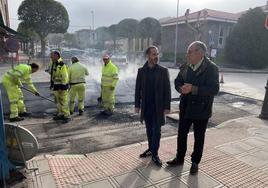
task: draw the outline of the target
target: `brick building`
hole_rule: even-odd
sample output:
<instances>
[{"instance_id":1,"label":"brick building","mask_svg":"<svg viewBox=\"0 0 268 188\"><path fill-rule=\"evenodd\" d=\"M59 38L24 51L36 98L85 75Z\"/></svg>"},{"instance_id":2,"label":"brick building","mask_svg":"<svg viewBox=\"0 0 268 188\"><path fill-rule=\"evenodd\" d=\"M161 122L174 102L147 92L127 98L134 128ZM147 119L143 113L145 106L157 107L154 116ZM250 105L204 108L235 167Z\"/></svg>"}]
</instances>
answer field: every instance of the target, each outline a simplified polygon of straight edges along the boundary
<instances>
[{"instance_id":1,"label":"brick building","mask_svg":"<svg viewBox=\"0 0 268 188\"><path fill-rule=\"evenodd\" d=\"M188 14L188 19L184 16L178 17L178 19L174 18L161 22L162 30L162 50L163 54L174 54L175 44L174 45L176 23L178 23L178 37L177 54L185 54L187 47L192 41L196 40L200 40L206 43L209 49L209 53L213 48L219 52L223 49L227 38L232 28L237 22L240 14L236 14L225 12L208 9L203 9L203 10L195 12ZM187 25L186 20L188 20L188 24Z\"/></svg>"}]
</instances>

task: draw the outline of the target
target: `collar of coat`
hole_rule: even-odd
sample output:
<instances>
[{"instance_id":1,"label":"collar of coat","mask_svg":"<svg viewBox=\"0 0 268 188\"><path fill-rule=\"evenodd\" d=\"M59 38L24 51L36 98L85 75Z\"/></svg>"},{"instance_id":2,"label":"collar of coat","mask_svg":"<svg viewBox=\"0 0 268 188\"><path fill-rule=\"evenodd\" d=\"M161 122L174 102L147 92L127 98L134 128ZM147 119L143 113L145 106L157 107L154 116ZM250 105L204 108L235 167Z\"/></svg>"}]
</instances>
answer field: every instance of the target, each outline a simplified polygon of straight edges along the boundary
<instances>
[{"instance_id":1,"label":"collar of coat","mask_svg":"<svg viewBox=\"0 0 268 188\"><path fill-rule=\"evenodd\" d=\"M209 64L212 63L207 57L204 57L204 58L200 66L196 71L196 76L200 75L203 71L204 72ZM185 76L186 78L187 70L190 68L188 63L183 64L180 68L180 71L184 78Z\"/></svg>"},{"instance_id":2,"label":"collar of coat","mask_svg":"<svg viewBox=\"0 0 268 188\"><path fill-rule=\"evenodd\" d=\"M56 61L56 66L59 66L57 65L62 66L64 65L64 63L62 59L61 57L60 59L58 59L57 63Z\"/></svg>"},{"instance_id":3,"label":"collar of coat","mask_svg":"<svg viewBox=\"0 0 268 188\"><path fill-rule=\"evenodd\" d=\"M145 69L149 68L148 63L148 61L146 61L146 62L143 66L143 68L147 68ZM157 64L153 67L155 69L159 68L159 65Z\"/></svg>"}]
</instances>

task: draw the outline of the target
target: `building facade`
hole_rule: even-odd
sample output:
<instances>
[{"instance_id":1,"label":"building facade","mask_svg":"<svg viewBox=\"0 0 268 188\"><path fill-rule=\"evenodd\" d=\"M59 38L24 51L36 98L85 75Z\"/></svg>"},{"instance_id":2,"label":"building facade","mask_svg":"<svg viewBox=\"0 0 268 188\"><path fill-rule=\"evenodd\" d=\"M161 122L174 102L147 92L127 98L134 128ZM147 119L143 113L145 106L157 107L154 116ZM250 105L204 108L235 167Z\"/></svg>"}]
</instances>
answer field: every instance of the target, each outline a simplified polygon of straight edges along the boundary
<instances>
[{"instance_id":1,"label":"building facade","mask_svg":"<svg viewBox=\"0 0 268 188\"><path fill-rule=\"evenodd\" d=\"M87 29L84 29L76 31L76 35L78 44L79 47L83 49L92 47L92 46L96 45L97 41L97 38L95 30Z\"/></svg>"},{"instance_id":2,"label":"building facade","mask_svg":"<svg viewBox=\"0 0 268 188\"><path fill-rule=\"evenodd\" d=\"M192 13L186 12L185 16L178 17L178 19L174 18L161 22L162 30L162 50L163 54L174 54L175 50L175 44L174 40L175 38L176 24L178 24L177 37L178 37L177 44L177 54L185 54L186 51L189 44L195 40L199 40L204 42L209 47L208 51L209 55L214 55L215 51L217 53L221 52L225 45L226 39L230 32L233 26L237 23L240 14L236 14L219 11L208 9L204 9L197 12Z\"/></svg>"}]
</instances>

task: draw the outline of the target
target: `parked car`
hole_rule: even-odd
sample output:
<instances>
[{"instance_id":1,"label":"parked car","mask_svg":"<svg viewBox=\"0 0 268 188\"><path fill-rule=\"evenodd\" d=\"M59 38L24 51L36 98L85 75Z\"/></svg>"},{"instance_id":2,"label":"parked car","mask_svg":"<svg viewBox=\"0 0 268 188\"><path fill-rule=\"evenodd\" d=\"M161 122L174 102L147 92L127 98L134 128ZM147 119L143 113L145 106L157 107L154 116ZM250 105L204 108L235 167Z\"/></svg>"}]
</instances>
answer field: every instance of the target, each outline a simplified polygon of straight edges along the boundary
<instances>
[{"instance_id":1,"label":"parked car","mask_svg":"<svg viewBox=\"0 0 268 188\"><path fill-rule=\"evenodd\" d=\"M113 55L111 58L112 62L118 66L127 65L128 64L127 57L128 56L122 55Z\"/></svg>"}]
</instances>

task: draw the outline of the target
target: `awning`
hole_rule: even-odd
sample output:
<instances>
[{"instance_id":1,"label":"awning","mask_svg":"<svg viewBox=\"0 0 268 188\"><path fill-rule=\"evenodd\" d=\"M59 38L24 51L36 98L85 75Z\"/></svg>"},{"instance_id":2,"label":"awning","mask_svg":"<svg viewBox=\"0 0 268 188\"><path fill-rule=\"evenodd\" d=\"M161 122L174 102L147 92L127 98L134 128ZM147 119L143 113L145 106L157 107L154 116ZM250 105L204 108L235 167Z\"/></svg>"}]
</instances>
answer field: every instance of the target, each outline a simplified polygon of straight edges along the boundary
<instances>
[{"instance_id":1,"label":"awning","mask_svg":"<svg viewBox=\"0 0 268 188\"><path fill-rule=\"evenodd\" d=\"M6 26L3 26L5 30L6 29L9 33L16 35L18 34L18 32Z\"/></svg>"},{"instance_id":2,"label":"awning","mask_svg":"<svg viewBox=\"0 0 268 188\"><path fill-rule=\"evenodd\" d=\"M6 26L2 25L0 25L0 31L4 31L2 30L6 31L7 35L9 32L9 34L18 35L18 34L19 33L14 30Z\"/></svg>"}]
</instances>

